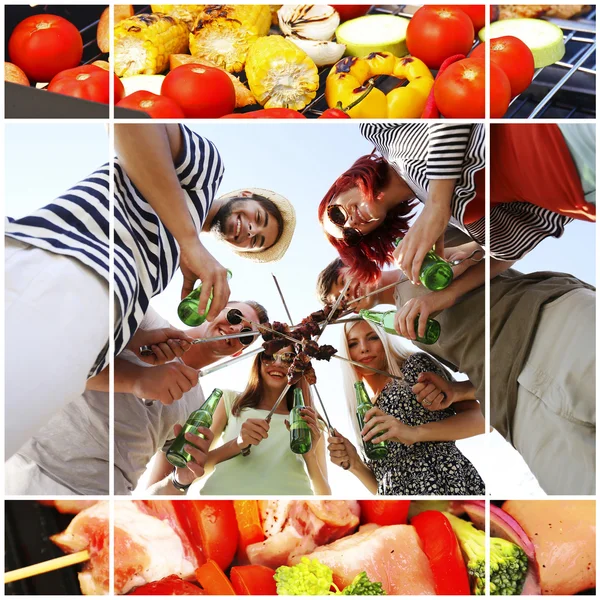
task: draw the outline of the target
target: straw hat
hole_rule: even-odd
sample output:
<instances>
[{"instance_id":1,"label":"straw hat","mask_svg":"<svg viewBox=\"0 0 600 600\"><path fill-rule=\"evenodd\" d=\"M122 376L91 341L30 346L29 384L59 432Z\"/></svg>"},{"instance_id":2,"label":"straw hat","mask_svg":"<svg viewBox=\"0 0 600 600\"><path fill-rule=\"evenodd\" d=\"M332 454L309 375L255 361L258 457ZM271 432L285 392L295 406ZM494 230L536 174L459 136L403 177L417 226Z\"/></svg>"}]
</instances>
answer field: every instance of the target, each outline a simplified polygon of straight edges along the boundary
<instances>
[{"instance_id":1,"label":"straw hat","mask_svg":"<svg viewBox=\"0 0 600 600\"><path fill-rule=\"evenodd\" d=\"M271 201L276 206L280 213L283 221L283 229L279 238L274 245L260 252L246 252L234 250L234 253L243 258L256 262L264 263L278 261L283 257L291 242L294 232L296 224L296 220L295 211L291 203L283 196L272 191L260 188L245 188L225 194L218 199L221 200L229 200L235 198L243 198L253 195L261 196Z\"/></svg>"}]
</instances>

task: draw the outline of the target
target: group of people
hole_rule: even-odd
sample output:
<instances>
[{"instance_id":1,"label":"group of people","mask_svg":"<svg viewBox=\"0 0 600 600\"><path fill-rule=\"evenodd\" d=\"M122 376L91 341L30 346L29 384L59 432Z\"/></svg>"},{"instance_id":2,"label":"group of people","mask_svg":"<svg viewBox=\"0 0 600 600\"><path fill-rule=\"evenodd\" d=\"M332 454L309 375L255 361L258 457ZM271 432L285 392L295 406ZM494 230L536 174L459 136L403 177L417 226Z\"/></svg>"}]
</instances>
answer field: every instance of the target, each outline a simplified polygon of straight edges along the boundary
<instances>
[{"instance_id":1,"label":"group of people","mask_svg":"<svg viewBox=\"0 0 600 600\"><path fill-rule=\"evenodd\" d=\"M595 221L595 134L588 125L492 125L491 155L486 162L484 125L437 124L362 124L360 133L376 146L372 154L360 158L334 182L316 210L326 236L340 256L320 273L316 288L323 304L332 304L349 281L346 301L386 287L354 305L354 310L388 304L397 307L394 337L363 320L344 325L338 353L364 366L344 365L344 393L352 421L357 410L353 384L361 380L369 388L373 407L366 415L364 428L348 437L325 426L304 380L292 387L269 421L266 417L287 384L286 373L298 350L292 344L271 355L259 351L252 364L247 387L241 393L225 389L210 428L185 434L191 459L185 468L173 468L164 454L188 417L205 400L197 370L245 351L251 341L237 337L192 346L192 340L239 332L251 321L253 330L270 319L258 300L231 301L226 271L204 248L201 235L213 233L241 257L266 263L283 257L295 231L295 208L281 195L262 189L248 189L218 196L224 166L216 146L183 124L115 125L115 191L112 223L107 165L41 210L6 224L6 378L6 442L5 487L7 494L106 494L109 490L109 357L114 355L114 492L131 494L152 460L147 493L166 494L195 493L197 479L201 494L330 494L326 460L352 473L373 493L385 495L483 495L485 488L479 473L457 447L455 441L484 433L485 375L485 250L490 255L491 423L520 452L547 493L594 494L595 477L595 288L569 275L550 272L520 273L511 266L548 236L559 237L572 218ZM182 332L153 311L149 300L165 289L179 268L184 276L182 298L202 280L199 313L204 313L212 290L212 301L205 323ZM301 456L290 451L287 419L296 387L301 387L306 403L301 415L311 430L312 448ZM430 292L419 283L420 264L431 249L453 264L454 280L445 290ZM432 346L419 343L429 315L440 323L442 334ZM387 457L372 461L363 450L363 442L388 441ZM491 164L490 239L486 244L485 171ZM35 346L22 333L32 319L41 324ZM469 379L456 382L448 370L465 374ZM420 351L410 352L401 337L409 339ZM233 308L242 313L243 323L231 317ZM141 355L141 346L151 346L151 357ZM111 275L115 298L108 295ZM540 152L543 143L555 150Z\"/></svg>"}]
</instances>

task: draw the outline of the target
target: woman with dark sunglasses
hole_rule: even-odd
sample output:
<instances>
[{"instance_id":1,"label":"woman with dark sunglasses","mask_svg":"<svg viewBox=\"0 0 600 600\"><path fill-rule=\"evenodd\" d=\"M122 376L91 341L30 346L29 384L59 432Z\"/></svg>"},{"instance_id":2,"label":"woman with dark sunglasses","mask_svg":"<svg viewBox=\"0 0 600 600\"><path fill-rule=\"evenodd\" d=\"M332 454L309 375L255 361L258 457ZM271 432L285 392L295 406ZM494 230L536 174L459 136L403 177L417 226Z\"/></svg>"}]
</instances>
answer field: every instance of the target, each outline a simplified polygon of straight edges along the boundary
<instances>
[{"instance_id":1,"label":"woman with dark sunglasses","mask_svg":"<svg viewBox=\"0 0 600 600\"><path fill-rule=\"evenodd\" d=\"M385 263L395 262L415 284L419 286L419 271L424 256L435 245L437 254L444 256L443 234L449 223L459 226L477 244L488 247L492 258L492 276L504 270L531 250L547 237L561 237L566 224L574 218L595 222L595 126L582 125L567 127L550 124L518 125L504 124L492 126L490 166L491 188L491 237L488 245L485 240L485 132L482 124L378 124L361 125L361 134L375 145L376 153L359 158L352 167L338 178L319 205L318 214L329 240L338 251L343 261L359 279L373 281ZM408 227L418 201L424 205L417 219ZM403 239L396 249L395 243L398 237Z\"/></svg>"},{"instance_id":2,"label":"woman with dark sunglasses","mask_svg":"<svg viewBox=\"0 0 600 600\"><path fill-rule=\"evenodd\" d=\"M290 346L273 355L261 353L254 359L247 389L235 398L223 397L214 416L212 429L215 440L221 440L221 445L210 450L205 467L207 474L214 468L201 490L201 495L241 495L250 494L273 495L327 495L331 493L327 478L325 444L318 415L312 406L309 387L304 381L293 386L268 422L266 417L287 384L287 371L295 356L294 348ZM302 389L306 406L301 416L311 428L312 448L304 455L294 454L290 448L289 424L288 418L293 402L293 394L296 387ZM250 454L243 457L241 450L248 447L252 448Z\"/></svg>"}]
</instances>

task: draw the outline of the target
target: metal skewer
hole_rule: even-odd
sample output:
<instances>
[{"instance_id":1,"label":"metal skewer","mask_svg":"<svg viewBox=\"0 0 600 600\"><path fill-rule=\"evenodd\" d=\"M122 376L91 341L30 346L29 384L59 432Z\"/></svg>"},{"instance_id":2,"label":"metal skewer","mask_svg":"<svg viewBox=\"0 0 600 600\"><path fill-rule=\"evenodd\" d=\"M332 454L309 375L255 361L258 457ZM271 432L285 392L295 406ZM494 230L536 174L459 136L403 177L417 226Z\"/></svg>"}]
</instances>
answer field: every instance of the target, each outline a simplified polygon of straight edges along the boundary
<instances>
[{"instance_id":1,"label":"metal skewer","mask_svg":"<svg viewBox=\"0 0 600 600\"><path fill-rule=\"evenodd\" d=\"M236 357L227 360L207 369L198 370L199 377L203 377L218 371L231 365L256 355L263 351L263 347L260 347Z\"/></svg>"},{"instance_id":2,"label":"metal skewer","mask_svg":"<svg viewBox=\"0 0 600 600\"><path fill-rule=\"evenodd\" d=\"M344 361L356 366L366 369L387 377L399 380L403 380L403 378L399 376L393 375L387 372L353 360L338 355L334 355L331 357L336 359Z\"/></svg>"},{"instance_id":3,"label":"metal skewer","mask_svg":"<svg viewBox=\"0 0 600 600\"><path fill-rule=\"evenodd\" d=\"M234 339L251 336L258 336L262 334L258 331L246 331L244 332L206 338L199 338L195 339L189 343L193 345L212 342L221 340ZM149 356L153 354L151 346L146 345L140 347L140 354L143 356Z\"/></svg>"}]
</instances>

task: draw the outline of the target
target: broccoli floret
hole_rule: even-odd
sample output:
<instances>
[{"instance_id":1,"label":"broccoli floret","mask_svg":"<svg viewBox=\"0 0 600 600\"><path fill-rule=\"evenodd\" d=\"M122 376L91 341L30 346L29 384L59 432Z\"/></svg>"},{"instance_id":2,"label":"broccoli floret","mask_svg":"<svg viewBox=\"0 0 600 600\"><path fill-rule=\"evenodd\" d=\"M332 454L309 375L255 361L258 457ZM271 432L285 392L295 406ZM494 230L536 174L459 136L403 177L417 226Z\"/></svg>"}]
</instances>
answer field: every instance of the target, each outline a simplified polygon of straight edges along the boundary
<instances>
[{"instance_id":1,"label":"broccoli floret","mask_svg":"<svg viewBox=\"0 0 600 600\"><path fill-rule=\"evenodd\" d=\"M329 595L333 582L333 571L327 566L322 564L315 559L311 560L306 557L302 557L301 562L291 567L286 566L282 566L277 569L275 573L274 578L277 584L277 591L278 595Z\"/></svg>"},{"instance_id":2,"label":"broccoli floret","mask_svg":"<svg viewBox=\"0 0 600 600\"><path fill-rule=\"evenodd\" d=\"M341 594L344 595L371 595L375 596L386 595L385 589L384 591L380 582L375 583L370 581L366 573L364 571L355 577L351 584L346 587Z\"/></svg>"},{"instance_id":3,"label":"broccoli floret","mask_svg":"<svg viewBox=\"0 0 600 600\"><path fill-rule=\"evenodd\" d=\"M490 590L492 595L520 595L526 578L528 563L526 555L520 547L509 541L498 538L490 538ZM485 595L485 533L477 529L470 523L448 513L444 513L449 520L463 552L467 558L467 569L474 582L473 592L477 595Z\"/></svg>"}]
</instances>

